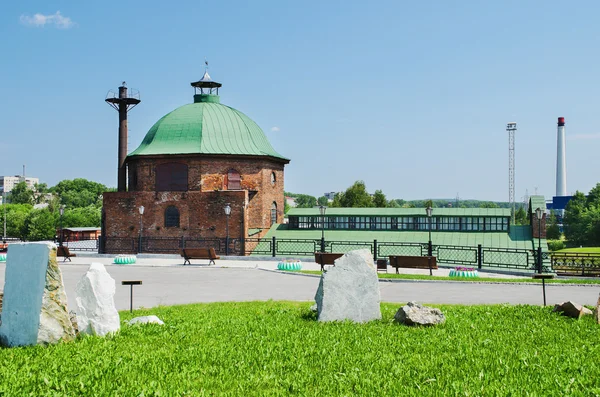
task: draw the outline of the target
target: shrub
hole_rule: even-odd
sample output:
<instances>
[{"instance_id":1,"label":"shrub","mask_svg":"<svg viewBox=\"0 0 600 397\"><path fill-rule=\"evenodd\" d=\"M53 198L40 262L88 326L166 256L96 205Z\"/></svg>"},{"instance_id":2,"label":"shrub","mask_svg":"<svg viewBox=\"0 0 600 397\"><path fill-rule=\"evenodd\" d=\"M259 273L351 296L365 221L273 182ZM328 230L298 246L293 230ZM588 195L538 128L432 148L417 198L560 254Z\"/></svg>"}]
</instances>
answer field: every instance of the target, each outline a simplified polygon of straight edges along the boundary
<instances>
[{"instance_id":1,"label":"shrub","mask_svg":"<svg viewBox=\"0 0 600 397\"><path fill-rule=\"evenodd\" d=\"M565 245L564 241L560 240L548 240L548 246L550 251L556 251L560 250L565 249Z\"/></svg>"}]
</instances>

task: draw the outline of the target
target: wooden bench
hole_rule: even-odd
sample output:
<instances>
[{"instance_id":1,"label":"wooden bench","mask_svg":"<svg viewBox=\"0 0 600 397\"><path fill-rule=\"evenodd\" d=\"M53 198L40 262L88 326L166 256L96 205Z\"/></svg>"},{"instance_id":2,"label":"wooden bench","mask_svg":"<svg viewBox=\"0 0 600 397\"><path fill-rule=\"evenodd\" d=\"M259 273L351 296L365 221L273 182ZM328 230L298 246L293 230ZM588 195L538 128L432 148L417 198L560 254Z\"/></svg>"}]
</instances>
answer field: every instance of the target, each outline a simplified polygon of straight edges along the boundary
<instances>
[{"instance_id":1,"label":"wooden bench","mask_svg":"<svg viewBox=\"0 0 600 397\"><path fill-rule=\"evenodd\" d=\"M191 264L190 259L209 259L209 264L215 264L215 260L220 258L220 256L216 255L214 248L185 248L180 251L180 255L184 258L184 264Z\"/></svg>"},{"instance_id":2,"label":"wooden bench","mask_svg":"<svg viewBox=\"0 0 600 397\"><path fill-rule=\"evenodd\" d=\"M68 259L70 261L71 261L71 257L76 257L76 254L70 252L67 246L58 246L57 249L57 257L64 257L63 263L64 262Z\"/></svg>"},{"instance_id":3,"label":"wooden bench","mask_svg":"<svg viewBox=\"0 0 600 397\"><path fill-rule=\"evenodd\" d=\"M431 257L431 264L428 256L389 256L390 260L390 266L395 267L397 275L399 273L398 268L408 268L429 269L431 265L431 269L438 269L435 255Z\"/></svg>"},{"instance_id":4,"label":"wooden bench","mask_svg":"<svg viewBox=\"0 0 600 397\"><path fill-rule=\"evenodd\" d=\"M345 254L341 253L329 253L315 252L315 261L316 263L321 265L321 270L324 271L324 266L327 265L334 265L335 260L339 258Z\"/></svg>"}]
</instances>

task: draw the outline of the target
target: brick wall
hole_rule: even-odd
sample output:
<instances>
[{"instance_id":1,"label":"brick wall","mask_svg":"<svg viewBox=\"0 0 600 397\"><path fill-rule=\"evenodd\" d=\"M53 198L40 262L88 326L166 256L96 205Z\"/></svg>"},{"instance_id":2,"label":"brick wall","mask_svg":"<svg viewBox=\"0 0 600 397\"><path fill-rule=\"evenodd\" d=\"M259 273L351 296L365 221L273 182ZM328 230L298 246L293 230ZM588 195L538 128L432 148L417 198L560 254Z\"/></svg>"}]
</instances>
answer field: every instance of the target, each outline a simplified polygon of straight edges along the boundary
<instances>
[{"instance_id":1,"label":"brick wall","mask_svg":"<svg viewBox=\"0 0 600 397\"><path fill-rule=\"evenodd\" d=\"M277 207L277 223L283 223L284 199L283 195L284 179L284 162L259 157L245 156L153 156L129 159L129 192L112 192L104 194L105 237L139 237L140 223L139 206L145 206L142 235L148 237L189 237L196 238L225 237L226 219L223 209L228 202L232 208L229 220L229 237L248 237L248 229L261 228L262 232L252 237L263 237L271 226L271 208L274 202ZM161 164L173 162L183 163L188 165L188 192L155 192L156 167ZM180 212L180 228L165 227L165 209L173 204ZM227 190L227 172L233 168L240 173L242 190ZM272 173L275 181L272 183Z\"/></svg>"},{"instance_id":2,"label":"brick wall","mask_svg":"<svg viewBox=\"0 0 600 397\"><path fill-rule=\"evenodd\" d=\"M540 238L540 234L539 232L540 226L538 223L538 219L535 211L534 210L531 214L531 219L532 237L536 239ZM541 238L544 239L546 238L546 215L545 212L542 216L541 222Z\"/></svg>"}]
</instances>

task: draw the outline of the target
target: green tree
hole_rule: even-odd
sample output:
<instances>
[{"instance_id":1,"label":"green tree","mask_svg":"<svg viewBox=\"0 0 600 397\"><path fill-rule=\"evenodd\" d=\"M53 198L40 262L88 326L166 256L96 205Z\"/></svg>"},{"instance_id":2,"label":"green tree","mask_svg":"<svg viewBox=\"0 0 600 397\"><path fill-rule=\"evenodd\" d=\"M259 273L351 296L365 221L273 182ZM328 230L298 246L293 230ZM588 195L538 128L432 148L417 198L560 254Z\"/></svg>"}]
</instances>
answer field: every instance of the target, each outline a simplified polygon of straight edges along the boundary
<instances>
[{"instance_id":1,"label":"green tree","mask_svg":"<svg viewBox=\"0 0 600 397\"><path fill-rule=\"evenodd\" d=\"M68 208L85 207L92 205L100 207L102 204L102 194L105 192L115 190L108 188L102 184L81 178L77 178L73 180L64 180L60 182L55 186L49 189L49 191L57 194L60 198L60 202Z\"/></svg>"},{"instance_id":2,"label":"green tree","mask_svg":"<svg viewBox=\"0 0 600 397\"><path fill-rule=\"evenodd\" d=\"M322 196L317 199L317 204L320 206L327 206L329 205L329 201L327 197L326 196Z\"/></svg>"},{"instance_id":3,"label":"green tree","mask_svg":"<svg viewBox=\"0 0 600 397\"><path fill-rule=\"evenodd\" d=\"M400 205L397 200L389 200L387 204L387 207L392 208L400 208Z\"/></svg>"},{"instance_id":4,"label":"green tree","mask_svg":"<svg viewBox=\"0 0 600 397\"><path fill-rule=\"evenodd\" d=\"M571 200L567 204L563 220L565 237L571 244L576 246L585 244L587 239L586 236L586 226L585 222L587 217L587 200L585 196L582 192L577 191Z\"/></svg>"},{"instance_id":5,"label":"green tree","mask_svg":"<svg viewBox=\"0 0 600 397\"><path fill-rule=\"evenodd\" d=\"M384 208L388 206L388 202L386 197L382 190L376 190L373 196L372 201L374 206L380 208Z\"/></svg>"},{"instance_id":6,"label":"green tree","mask_svg":"<svg viewBox=\"0 0 600 397\"><path fill-rule=\"evenodd\" d=\"M600 246L600 207L594 207L589 208L586 214L584 221L585 225L586 243L589 246L593 246L597 247Z\"/></svg>"},{"instance_id":7,"label":"green tree","mask_svg":"<svg viewBox=\"0 0 600 397\"><path fill-rule=\"evenodd\" d=\"M10 193L10 197L9 198L11 203L18 204L34 204L34 191L28 187L25 182L18 182L13 188Z\"/></svg>"},{"instance_id":8,"label":"green tree","mask_svg":"<svg viewBox=\"0 0 600 397\"><path fill-rule=\"evenodd\" d=\"M63 227L100 227L101 217L101 209L93 205L89 205L91 206L69 209L65 209L63 217Z\"/></svg>"},{"instance_id":9,"label":"green tree","mask_svg":"<svg viewBox=\"0 0 600 397\"><path fill-rule=\"evenodd\" d=\"M299 194L295 197L296 207L299 208L311 208L317 205L317 199L313 196L303 194Z\"/></svg>"},{"instance_id":10,"label":"green tree","mask_svg":"<svg viewBox=\"0 0 600 397\"><path fill-rule=\"evenodd\" d=\"M358 207L362 208L367 207L373 207L373 200L369 194L366 189L365 183L362 181L357 181L343 193L337 193L334 199L334 202L332 206L341 207Z\"/></svg>"},{"instance_id":11,"label":"green tree","mask_svg":"<svg viewBox=\"0 0 600 397\"><path fill-rule=\"evenodd\" d=\"M56 215L45 209L41 209L37 210L35 209L30 212L25 220L25 239L29 241L50 240L54 240L56 233Z\"/></svg>"},{"instance_id":12,"label":"green tree","mask_svg":"<svg viewBox=\"0 0 600 397\"><path fill-rule=\"evenodd\" d=\"M552 213L551 213L547 223L546 226L546 237L547 239L556 240L560 239L561 235L559 227L556 216Z\"/></svg>"},{"instance_id":13,"label":"green tree","mask_svg":"<svg viewBox=\"0 0 600 397\"><path fill-rule=\"evenodd\" d=\"M480 208L499 208L498 204L494 203L495 202L491 202L487 201L489 202L484 202L480 204Z\"/></svg>"},{"instance_id":14,"label":"green tree","mask_svg":"<svg viewBox=\"0 0 600 397\"><path fill-rule=\"evenodd\" d=\"M526 212L524 208L520 207L516 210L515 215L515 221L516 225L525 225L529 224L529 220Z\"/></svg>"},{"instance_id":15,"label":"green tree","mask_svg":"<svg viewBox=\"0 0 600 397\"><path fill-rule=\"evenodd\" d=\"M28 204L6 204L6 219L7 231L6 233L7 237L12 237L24 239L25 237L25 221L28 215L32 210L32 206ZM3 235L4 231L3 229L4 219L4 208L0 208L0 227Z\"/></svg>"},{"instance_id":16,"label":"green tree","mask_svg":"<svg viewBox=\"0 0 600 397\"><path fill-rule=\"evenodd\" d=\"M591 189L586 198L586 205L587 207L596 206L600 206L600 183L597 183L595 187Z\"/></svg>"}]
</instances>

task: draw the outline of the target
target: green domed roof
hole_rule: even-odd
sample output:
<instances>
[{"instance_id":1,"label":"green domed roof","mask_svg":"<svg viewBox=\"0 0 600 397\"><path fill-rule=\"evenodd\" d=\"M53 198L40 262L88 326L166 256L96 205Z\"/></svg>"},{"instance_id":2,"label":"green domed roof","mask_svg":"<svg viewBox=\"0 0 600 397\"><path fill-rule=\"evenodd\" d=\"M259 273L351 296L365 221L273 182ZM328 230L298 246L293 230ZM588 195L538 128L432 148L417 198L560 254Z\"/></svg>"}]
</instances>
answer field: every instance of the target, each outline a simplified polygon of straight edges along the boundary
<instances>
[{"instance_id":1,"label":"green domed roof","mask_svg":"<svg viewBox=\"0 0 600 397\"><path fill-rule=\"evenodd\" d=\"M149 131L138 148L128 155L133 156L175 154L220 154L269 156L290 161L274 150L264 133L258 125L244 114L230 107L220 104L218 95L194 95L195 102L180 107L169 113L156 122Z\"/></svg>"}]
</instances>

